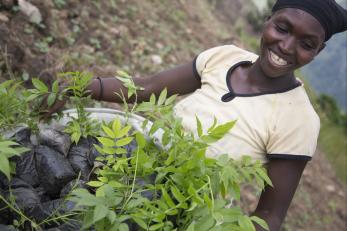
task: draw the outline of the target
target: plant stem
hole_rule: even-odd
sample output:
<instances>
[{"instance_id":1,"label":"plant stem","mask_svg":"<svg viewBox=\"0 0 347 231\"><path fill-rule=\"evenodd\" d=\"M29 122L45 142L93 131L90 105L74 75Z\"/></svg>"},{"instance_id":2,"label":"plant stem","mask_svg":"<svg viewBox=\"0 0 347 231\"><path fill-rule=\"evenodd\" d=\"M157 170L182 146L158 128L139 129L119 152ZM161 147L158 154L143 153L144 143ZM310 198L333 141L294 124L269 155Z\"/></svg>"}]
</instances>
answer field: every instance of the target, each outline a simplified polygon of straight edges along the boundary
<instances>
[{"instance_id":1,"label":"plant stem","mask_svg":"<svg viewBox=\"0 0 347 231\"><path fill-rule=\"evenodd\" d=\"M132 197L134 190L135 184L137 173L138 166L138 162L139 148L137 148L136 157L135 169L133 179L131 191L129 196L123 205L121 211L123 211L123 210Z\"/></svg>"},{"instance_id":2,"label":"plant stem","mask_svg":"<svg viewBox=\"0 0 347 231\"><path fill-rule=\"evenodd\" d=\"M23 218L28 221L33 225L37 227L39 227L38 224L37 224L32 220L29 218L19 210L17 209L10 203L1 195L0 194L0 199L12 210L16 212L18 214ZM41 230L40 228L37 229Z\"/></svg>"},{"instance_id":3,"label":"plant stem","mask_svg":"<svg viewBox=\"0 0 347 231\"><path fill-rule=\"evenodd\" d=\"M170 211L178 208L182 202L179 203L174 207L166 210L165 213L169 212ZM207 186L210 184L208 183L205 184L197 190L196 191L197 194L199 192ZM185 202L190 199L193 195L191 195L186 198L185 199L183 202Z\"/></svg>"},{"instance_id":4,"label":"plant stem","mask_svg":"<svg viewBox=\"0 0 347 231\"><path fill-rule=\"evenodd\" d=\"M212 209L211 209L213 212L214 208L214 197L212 188L210 176L207 175L208 181L210 192L212 204Z\"/></svg>"}]
</instances>

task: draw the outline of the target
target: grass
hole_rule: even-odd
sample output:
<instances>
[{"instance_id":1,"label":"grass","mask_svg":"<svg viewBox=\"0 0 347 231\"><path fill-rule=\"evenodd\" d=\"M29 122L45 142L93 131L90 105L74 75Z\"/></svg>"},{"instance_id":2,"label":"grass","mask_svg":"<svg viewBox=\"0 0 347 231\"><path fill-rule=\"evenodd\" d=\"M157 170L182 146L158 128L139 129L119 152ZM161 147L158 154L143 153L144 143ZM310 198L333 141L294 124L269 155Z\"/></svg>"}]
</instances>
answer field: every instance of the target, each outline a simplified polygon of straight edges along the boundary
<instances>
[{"instance_id":1,"label":"grass","mask_svg":"<svg viewBox=\"0 0 347 231\"><path fill-rule=\"evenodd\" d=\"M347 139L346 128L337 125L333 123L326 117L326 113L330 112L323 112L319 106L317 102L317 95L315 91L310 87L308 83L299 71L295 73L300 79L304 81L305 88L314 107L320 118L321 126L318 142L318 148L323 151L323 152L335 170L336 174L341 181L347 186L347 172L346 168L347 162Z\"/></svg>"},{"instance_id":2,"label":"grass","mask_svg":"<svg viewBox=\"0 0 347 231\"><path fill-rule=\"evenodd\" d=\"M347 138L343 127L335 125L328 121L323 117L321 120L321 129L319 138L318 145L324 152L326 156L333 166L335 170L338 177L343 181L346 186L347 184L347 173L346 169L347 157Z\"/></svg>"}]
</instances>

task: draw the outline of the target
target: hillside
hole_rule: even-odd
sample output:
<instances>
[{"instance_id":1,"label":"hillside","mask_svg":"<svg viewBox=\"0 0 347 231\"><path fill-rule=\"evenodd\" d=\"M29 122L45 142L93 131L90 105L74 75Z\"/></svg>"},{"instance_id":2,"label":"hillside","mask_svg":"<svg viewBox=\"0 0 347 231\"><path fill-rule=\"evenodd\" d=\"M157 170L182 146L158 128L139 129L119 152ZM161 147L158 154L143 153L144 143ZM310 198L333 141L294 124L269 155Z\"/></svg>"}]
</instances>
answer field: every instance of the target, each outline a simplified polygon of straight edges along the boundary
<instances>
[{"instance_id":1,"label":"hillside","mask_svg":"<svg viewBox=\"0 0 347 231\"><path fill-rule=\"evenodd\" d=\"M347 91L346 93L347 85L346 73L347 71L347 59L346 55L347 51L347 32L335 35L332 39L327 42L327 46L317 58L313 62L303 69L303 72L307 78L314 89L321 93L327 94L333 97L337 102L340 107L346 112L347 108Z\"/></svg>"},{"instance_id":2,"label":"hillside","mask_svg":"<svg viewBox=\"0 0 347 231\"><path fill-rule=\"evenodd\" d=\"M248 12L253 6L250 1L240 0L152 0L148 1L138 0L113 0L105 1L83 0L35 0L29 1L37 11L31 11L27 8L20 7L17 3L27 1L0 0L0 82L12 78L20 78L30 86L30 77L38 77L50 83L59 72L72 71L90 71L96 76L113 76L117 70L125 70L136 76L143 76L191 60L200 52L210 47L230 43L254 50L257 40L249 36L252 28L243 20ZM345 230L347 217L346 205L346 189L336 177L334 169L329 163L322 152L318 150L315 156L307 167L282 229L286 231L310 230L319 231L338 231ZM251 187L246 186L243 194L244 208L250 212L256 205L256 195L252 193ZM115 107L118 105L104 104L108 107Z\"/></svg>"}]
</instances>

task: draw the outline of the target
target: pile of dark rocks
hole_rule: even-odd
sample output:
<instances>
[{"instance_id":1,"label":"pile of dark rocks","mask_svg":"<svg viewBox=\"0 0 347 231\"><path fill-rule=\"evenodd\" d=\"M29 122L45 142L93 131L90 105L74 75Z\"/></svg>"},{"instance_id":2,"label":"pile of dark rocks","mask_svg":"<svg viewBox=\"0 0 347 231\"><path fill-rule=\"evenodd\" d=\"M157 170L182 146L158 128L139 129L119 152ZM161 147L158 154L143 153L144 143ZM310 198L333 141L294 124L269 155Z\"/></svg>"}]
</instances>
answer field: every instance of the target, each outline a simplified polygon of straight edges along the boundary
<instances>
[{"instance_id":1,"label":"pile of dark rocks","mask_svg":"<svg viewBox=\"0 0 347 231\"><path fill-rule=\"evenodd\" d=\"M42 223L42 230L53 231L65 231L80 230L81 226L80 222L74 221L64 222L64 224L57 222L46 222L49 217L50 221L53 216L59 216L71 212L74 207L74 203L65 199L73 188L77 188L86 187L85 183L88 181L92 172L94 161L99 154L93 145L98 143L96 139L91 137L87 138L81 138L78 144L71 143L70 136L57 129L45 128L39 130L38 135L32 135L30 129L23 127L14 132L11 138L21 145L30 149L25 153L12 159L16 164L16 171L10 182L1 172L0 175L0 194L9 201L14 200L13 204L27 216L38 224ZM15 230L10 226L14 220L20 220L20 216L12 209L8 208L4 202L0 200L0 230Z\"/></svg>"}]
</instances>

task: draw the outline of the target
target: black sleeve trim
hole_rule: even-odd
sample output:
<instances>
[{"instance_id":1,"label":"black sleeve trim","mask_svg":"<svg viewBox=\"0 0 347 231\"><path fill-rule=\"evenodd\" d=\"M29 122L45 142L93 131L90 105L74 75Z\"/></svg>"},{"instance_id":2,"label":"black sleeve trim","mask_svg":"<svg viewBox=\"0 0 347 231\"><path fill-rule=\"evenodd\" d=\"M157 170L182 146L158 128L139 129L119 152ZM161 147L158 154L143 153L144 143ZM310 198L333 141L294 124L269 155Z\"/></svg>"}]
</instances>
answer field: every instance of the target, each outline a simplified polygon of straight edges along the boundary
<instances>
[{"instance_id":1,"label":"black sleeve trim","mask_svg":"<svg viewBox=\"0 0 347 231\"><path fill-rule=\"evenodd\" d=\"M301 155L282 154L268 154L266 155L268 159L282 159L299 160L305 160L309 161L313 158L311 156Z\"/></svg>"},{"instance_id":2,"label":"black sleeve trim","mask_svg":"<svg viewBox=\"0 0 347 231\"><path fill-rule=\"evenodd\" d=\"M197 80L201 81L201 77L198 72L196 66L196 61L198 56L196 56L193 61L193 70L194 76L195 76Z\"/></svg>"}]
</instances>

